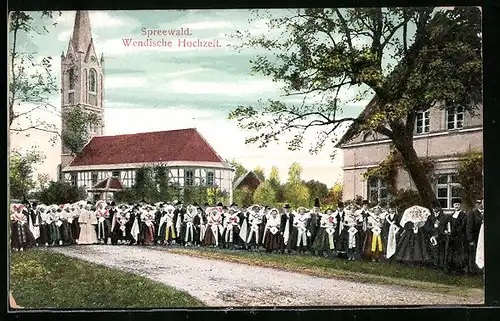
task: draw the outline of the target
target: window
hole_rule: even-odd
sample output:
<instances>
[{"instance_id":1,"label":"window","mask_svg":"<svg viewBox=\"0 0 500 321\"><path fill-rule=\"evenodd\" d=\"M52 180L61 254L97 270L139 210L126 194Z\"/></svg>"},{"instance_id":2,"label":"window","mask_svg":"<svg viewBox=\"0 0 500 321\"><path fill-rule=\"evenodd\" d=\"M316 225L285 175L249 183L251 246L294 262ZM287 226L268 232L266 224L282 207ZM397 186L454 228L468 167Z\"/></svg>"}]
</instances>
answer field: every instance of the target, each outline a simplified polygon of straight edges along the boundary
<instances>
[{"instance_id":1,"label":"window","mask_svg":"<svg viewBox=\"0 0 500 321\"><path fill-rule=\"evenodd\" d=\"M430 130L430 122L429 111L420 111L422 112L417 112L416 117L416 133L419 134L428 133Z\"/></svg>"},{"instance_id":2,"label":"window","mask_svg":"<svg viewBox=\"0 0 500 321\"><path fill-rule=\"evenodd\" d=\"M84 88L85 86L84 91L84 102L87 103L88 103L88 89L85 85ZM87 84L88 79L87 70L88 69L84 69L84 84Z\"/></svg>"},{"instance_id":3,"label":"window","mask_svg":"<svg viewBox=\"0 0 500 321\"><path fill-rule=\"evenodd\" d=\"M456 174L444 174L437 176L437 181L436 188L437 198L440 204L443 209L450 209L453 207L453 203L460 200L459 194L460 192L460 185L458 182Z\"/></svg>"},{"instance_id":4,"label":"window","mask_svg":"<svg viewBox=\"0 0 500 321\"><path fill-rule=\"evenodd\" d=\"M194 172L191 170L186 170L185 173L185 178L184 176L185 181L185 185L193 185L194 179Z\"/></svg>"},{"instance_id":5,"label":"window","mask_svg":"<svg viewBox=\"0 0 500 321\"><path fill-rule=\"evenodd\" d=\"M93 186L97 184L98 182L98 173L96 172L92 172L91 177L92 184Z\"/></svg>"},{"instance_id":6,"label":"window","mask_svg":"<svg viewBox=\"0 0 500 321\"><path fill-rule=\"evenodd\" d=\"M74 68L70 68L68 72L68 75L69 89L72 90L74 89L74 84L76 79L75 78Z\"/></svg>"},{"instance_id":7,"label":"window","mask_svg":"<svg viewBox=\"0 0 500 321\"><path fill-rule=\"evenodd\" d=\"M120 178L120 171L113 171L112 174L113 177Z\"/></svg>"},{"instance_id":8,"label":"window","mask_svg":"<svg viewBox=\"0 0 500 321\"><path fill-rule=\"evenodd\" d=\"M379 203L382 201L387 201L387 200L389 196L388 190L387 183L385 180L378 178L373 177L369 179L368 184L368 199L370 203Z\"/></svg>"},{"instance_id":9,"label":"window","mask_svg":"<svg viewBox=\"0 0 500 321\"><path fill-rule=\"evenodd\" d=\"M447 116L447 126L448 130L457 129L463 128L464 112L463 107L453 107L455 108L448 109Z\"/></svg>"},{"instance_id":10,"label":"window","mask_svg":"<svg viewBox=\"0 0 500 321\"><path fill-rule=\"evenodd\" d=\"M210 171L209 170L206 174L206 178L207 186L213 186L214 184L214 172Z\"/></svg>"},{"instance_id":11,"label":"window","mask_svg":"<svg viewBox=\"0 0 500 321\"><path fill-rule=\"evenodd\" d=\"M70 175L71 185L76 186L77 186L77 173L71 173Z\"/></svg>"},{"instance_id":12,"label":"window","mask_svg":"<svg viewBox=\"0 0 500 321\"><path fill-rule=\"evenodd\" d=\"M72 92L68 94L68 102L70 105L74 105L75 104L74 93L75 92Z\"/></svg>"},{"instance_id":13,"label":"window","mask_svg":"<svg viewBox=\"0 0 500 321\"><path fill-rule=\"evenodd\" d=\"M95 70L96 69L90 69L89 74L89 85L88 83L89 88L88 92L96 93L97 91L97 74Z\"/></svg>"}]
</instances>

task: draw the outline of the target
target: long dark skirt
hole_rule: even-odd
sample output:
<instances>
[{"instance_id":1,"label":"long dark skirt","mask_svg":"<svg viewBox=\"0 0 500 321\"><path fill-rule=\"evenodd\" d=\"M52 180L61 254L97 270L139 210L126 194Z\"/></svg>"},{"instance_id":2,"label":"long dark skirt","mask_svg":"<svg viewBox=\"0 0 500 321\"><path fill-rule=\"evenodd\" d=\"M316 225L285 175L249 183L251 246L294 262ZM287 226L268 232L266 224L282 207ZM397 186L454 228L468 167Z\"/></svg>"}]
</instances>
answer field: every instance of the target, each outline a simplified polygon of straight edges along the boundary
<instances>
[{"instance_id":1,"label":"long dark skirt","mask_svg":"<svg viewBox=\"0 0 500 321\"><path fill-rule=\"evenodd\" d=\"M39 237L36 241L40 246L43 245L47 244L49 239L48 233L49 233L48 225L45 223L39 225L40 236Z\"/></svg>"},{"instance_id":2,"label":"long dark skirt","mask_svg":"<svg viewBox=\"0 0 500 321\"><path fill-rule=\"evenodd\" d=\"M316 237L313 242L311 249L314 251L333 251L335 248L335 235L333 235L334 240L333 247L332 249L330 246L329 237L330 237L326 230L326 228L319 228L317 232Z\"/></svg>"},{"instance_id":3,"label":"long dark skirt","mask_svg":"<svg viewBox=\"0 0 500 321\"><path fill-rule=\"evenodd\" d=\"M174 225L171 225L168 229L166 224L163 224L160 228L158 240L161 242L165 242L170 243L176 240L177 238L177 232Z\"/></svg>"},{"instance_id":4,"label":"long dark skirt","mask_svg":"<svg viewBox=\"0 0 500 321\"><path fill-rule=\"evenodd\" d=\"M57 226L55 222L53 222L48 225L49 235L49 242L47 243L54 245L58 245L60 240L61 242L62 240L59 227Z\"/></svg>"},{"instance_id":5,"label":"long dark skirt","mask_svg":"<svg viewBox=\"0 0 500 321\"><path fill-rule=\"evenodd\" d=\"M35 242L34 237L32 233L29 229L27 224L22 224L18 222L13 222L11 226L11 247L14 249L25 249L29 248L33 246Z\"/></svg>"},{"instance_id":6,"label":"long dark skirt","mask_svg":"<svg viewBox=\"0 0 500 321\"><path fill-rule=\"evenodd\" d=\"M202 243L205 246L214 246L220 244L220 240L221 240L220 234L218 230L217 231L214 236L214 232L212 230L210 225L208 225L206 230L204 239Z\"/></svg>"},{"instance_id":7,"label":"long dark skirt","mask_svg":"<svg viewBox=\"0 0 500 321\"><path fill-rule=\"evenodd\" d=\"M416 233L413 232L413 229L405 229L398 242L396 248L396 253L390 259L403 263L415 265L428 265L430 261L430 256L427 242L424 234L420 230Z\"/></svg>"},{"instance_id":8,"label":"long dark skirt","mask_svg":"<svg viewBox=\"0 0 500 321\"><path fill-rule=\"evenodd\" d=\"M66 220L62 220L63 223L59 228L61 239L64 242L62 243L67 245L73 243L72 230L70 225L68 221Z\"/></svg>"},{"instance_id":9,"label":"long dark skirt","mask_svg":"<svg viewBox=\"0 0 500 321\"><path fill-rule=\"evenodd\" d=\"M74 218L71 224L71 229L73 238L75 241L78 240L80 233L80 227L78 218Z\"/></svg>"},{"instance_id":10,"label":"long dark skirt","mask_svg":"<svg viewBox=\"0 0 500 321\"><path fill-rule=\"evenodd\" d=\"M281 250L283 246L283 238L280 232L278 231L277 233L273 234L268 230L265 235L264 239L263 246L266 250L268 252L274 251Z\"/></svg>"},{"instance_id":11,"label":"long dark skirt","mask_svg":"<svg viewBox=\"0 0 500 321\"><path fill-rule=\"evenodd\" d=\"M446 246L446 269L451 272L456 272L460 273L465 272L468 263L467 259L466 244L465 236L455 235L451 235Z\"/></svg>"},{"instance_id":12,"label":"long dark skirt","mask_svg":"<svg viewBox=\"0 0 500 321\"><path fill-rule=\"evenodd\" d=\"M188 224L182 224L181 227L180 234L180 238L181 244L185 244L185 243L189 242L193 244L198 244L199 236L198 230L197 229L193 224L192 233L190 231L187 240L186 239L186 233L188 232L187 225Z\"/></svg>"}]
</instances>

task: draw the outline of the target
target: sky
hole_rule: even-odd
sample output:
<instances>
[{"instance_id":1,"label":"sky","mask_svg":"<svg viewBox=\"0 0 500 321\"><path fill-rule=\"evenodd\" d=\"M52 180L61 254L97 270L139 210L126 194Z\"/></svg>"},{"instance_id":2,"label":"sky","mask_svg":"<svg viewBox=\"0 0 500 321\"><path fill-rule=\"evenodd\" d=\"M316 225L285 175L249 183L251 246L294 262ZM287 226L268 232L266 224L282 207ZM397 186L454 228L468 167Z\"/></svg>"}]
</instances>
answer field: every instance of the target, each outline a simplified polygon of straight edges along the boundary
<instances>
[{"instance_id":1,"label":"sky","mask_svg":"<svg viewBox=\"0 0 500 321\"><path fill-rule=\"evenodd\" d=\"M330 187L342 180L342 152L337 150L335 159L330 157L335 150L332 143L327 143L321 152L315 155L308 154L308 144L314 140L314 134L306 136L306 144L302 151L289 151L284 139L265 148L245 144L245 140L251 133L238 128L236 121L227 119L229 112L240 105L255 105L258 99L279 98L283 95L281 84L273 82L270 77L251 74L251 61L265 51L253 49L235 50L232 46L238 41L227 36L238 30L246 30L256 36L268 33L265 19L249 22L253 14L247 10L188 10L179 11L91 11L90 16L94 45L98 55L104 54L105 64L104 84L105 90L105 135L111 135L196 127L222 157L229 160L235 159L249 169L259 166L268 174L272 166L278 167L282 181L286 180L288 169L293 162L299 162L303 168L302 178L318 180ZM66 11L56 18L57 25L48 27L48 34L20 38L19 44L24 50L32 52L39 58L53 56L53 74L60 85L60 55L67 50L69 39L73 28L75 11ZM182 27L191 29L190 40L219 40L220 48L189 48L177 46L177 36L166 37L174 42L172 47L138 48L124 46L124 39L143 40L148 38L141 34L142 29L173 29ZM50 134L38 131L28 132L11 136L11 147L25 149L35 145L46 154L45 162L37 168L37 173L44 173L56 180L56 168L60 161L60 143L49 144ZM362 101L344 108L344 117L356 117L368 101ZM32 117L39 117L60 127L60 118L54 113L40 111ZM302 103L302 97L283 97L283 101L290 103ZM49 97L54 106L60 107L60 95ZM343 92L347 97L357 92ZM278 15L284 12L275 11Z\"/></svg>"}]
</instances>

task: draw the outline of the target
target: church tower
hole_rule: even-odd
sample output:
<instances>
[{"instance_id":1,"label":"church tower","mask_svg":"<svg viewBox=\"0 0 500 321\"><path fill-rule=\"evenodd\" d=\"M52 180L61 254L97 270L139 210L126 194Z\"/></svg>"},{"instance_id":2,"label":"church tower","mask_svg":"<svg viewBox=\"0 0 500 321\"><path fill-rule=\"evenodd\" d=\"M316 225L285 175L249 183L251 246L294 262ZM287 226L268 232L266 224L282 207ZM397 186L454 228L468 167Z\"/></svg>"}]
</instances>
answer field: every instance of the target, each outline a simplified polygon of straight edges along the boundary
<instances>
[{"instance_id":1,"label":"church tower","mask_svg":"<svg viewBox=\"0 0 500 321\"><path fill-rule=\"evenodd\" d=\"M104 134L104 58L102 53L100 59L96 54L91 29L90 20L88 11L77 11L76 13L73 32L68 45L67 52L61 54L61 112L65 111L79 105L88 112L94 113L98 114L101 120L101 125L96 128L90 127L91 136L99 136ZM66 146L61 146L61 161L60 170L64 169L71 161L73 157ZM65 125L62 120L62 129Z\"/></svg>"}]
</instances>

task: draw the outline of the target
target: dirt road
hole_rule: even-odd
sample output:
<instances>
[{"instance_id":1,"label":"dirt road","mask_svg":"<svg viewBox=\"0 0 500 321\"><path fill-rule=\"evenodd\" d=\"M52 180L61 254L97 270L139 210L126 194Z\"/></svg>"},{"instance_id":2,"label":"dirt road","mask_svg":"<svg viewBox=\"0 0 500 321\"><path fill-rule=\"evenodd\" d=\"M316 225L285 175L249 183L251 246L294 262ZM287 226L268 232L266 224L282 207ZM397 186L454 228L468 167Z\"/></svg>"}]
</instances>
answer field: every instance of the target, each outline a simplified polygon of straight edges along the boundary
<instances>
[{"instance_id":1,"label":"dirt road","mask_svg":"<svg viewBox=\"0 0 500 321\"><path fill-rule=\"evenodd\" d=\"M92 245L90 246L60 247L50 249L56 252L87 261L140 275L187 292L211 306L227 307L233 306L314 306L355 305L435 305L482 304L482 298L471 299L450 295L420 291L397 286L360 283L342 280L321 278L307 275L220 261L211 260L176 254L143 247Z\"/></svg>"}]
</instances>

